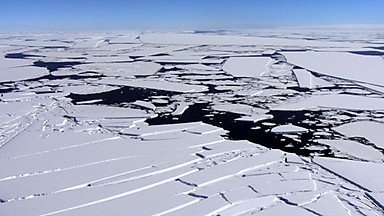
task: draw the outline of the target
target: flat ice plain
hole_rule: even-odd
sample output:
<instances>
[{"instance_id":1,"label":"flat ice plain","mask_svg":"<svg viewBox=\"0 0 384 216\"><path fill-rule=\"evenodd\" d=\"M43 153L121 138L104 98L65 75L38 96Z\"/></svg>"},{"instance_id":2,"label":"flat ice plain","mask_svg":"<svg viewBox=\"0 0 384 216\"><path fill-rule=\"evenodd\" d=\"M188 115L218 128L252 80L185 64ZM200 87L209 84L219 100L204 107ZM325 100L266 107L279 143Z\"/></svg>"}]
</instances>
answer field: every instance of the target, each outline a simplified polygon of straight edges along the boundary
<instances>
[{"instance_id":1,"label":"flat ice plain","mask_svg":"<svg viewBox=\"0 0 384 216\"><path fill-rule=\"evenodd\" d=\"M255 215L384 215L384 35L382 30L332 29L291 29L278 30L199 32L110 32L1 34L0 42L0 215Z\"/></svg>"}]
</instances>

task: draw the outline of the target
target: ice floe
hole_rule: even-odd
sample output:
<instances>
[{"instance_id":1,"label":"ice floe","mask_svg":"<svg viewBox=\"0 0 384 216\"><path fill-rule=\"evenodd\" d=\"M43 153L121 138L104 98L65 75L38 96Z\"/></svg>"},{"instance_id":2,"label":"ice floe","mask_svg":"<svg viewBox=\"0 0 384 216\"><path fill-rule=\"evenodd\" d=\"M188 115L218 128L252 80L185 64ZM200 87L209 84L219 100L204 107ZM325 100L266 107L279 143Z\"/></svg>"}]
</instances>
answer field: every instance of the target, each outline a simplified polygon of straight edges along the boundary
<instances>
[{"instance_id":1,"label":"ice floe","mask_svg":"<svg viewBox=\"0 0 384 216\"><path fill-rule=\"evenodd\" d=\"M285 55L289 62L305 68L309 70L333 76L347 79L355 81L362 82L384 86L382 74L384 74L384 62L381 56L363 56L355 54L348 53L324 52L302 52L298 53L290 52L288 53L282 53Z\"/></svg>"},{"instance_id":2,"label":"ice floe","mask_svg":"<svg viewBox=\"0 0 384 216\"><path fill-rule=\"evenodd\" d=\"M308 129L298 126L290 124L286 125L282 125L272 128L271 131L272 133L281 134L288 134L303 133L307 133L308 131Z\"/></svg>"},{"instance_id":3,"label":"ice floe","mask_svg":"<svg viewBox=\"0 0 384 216\"><path fill-rule=\"evenodd\" d=\"M270 57L265 57L259 56L261 57L232 57L228 59L225 63L223 67L223 70L231 74L236 77L255 77L260 76L264 73L268 71L267 68L268 64L272 61Z\"/></svg>"},{"instance_id":4,"label":"ice floe","mask_svg":"<svg viewBox=\"0 0 384 216\"><path fill-rule=\"evenodd\" d=\"M334 85L313 75L309 71L301 69L294 69L293 71L299 83L299 86L302 88L310 88L308 89L314 88L327 87L331 87Z\"/></svg>"},{"instance_id":5,"label":"ice floe","mask_svg":"<svg viewBox=\"0 0 384 216\"><path fill-rule=\"evenodd\" d=\"M235 119L236 122L251 122L255 123L259 121L270 119L274 118L273 117L273 115L270 115L267 114L263 115L259 115L251 116L247 116Z\"/></svg>"},{"instance_id":6,"label":"ice floe","mask_svg":"<svg viewBox=\"0 0 384 216\"><path fill-rule=\"evenodd\" d=\"M206 91L209 89L207 87L199 85L192 85L180 83L177 83L164 80L127 80L110 79L106 80L101 80L100 83L112 85L123 86L130 86L144 88L155 89L185 93L190 92L201 92Z\"/></svg>"},{"instance_id":7,"label":"ice floe","mask_svg":"<svg viewBox=\"0 0 384 216\"><path fill-rule=\"evenodd\" d=\"M336 149L340 153L334 153L336 154L340 154L340 156L347 155L365 160L379 161L379 162L383 161L384 158L382 152L373 148L370 146L358 143L359 142L348 140L314 140L317 142L328 145L331 147Z\"/></svg>"},{"instance_id":8,"label":"ice floe","mask_svg":"<svg viewBox=\"0 0 384 216\"><path fill-rule=\"evenodd\" d=\"M377 147L384 148L383 135L382 131L384 130L384 124L382 123L375 122L371 121L359 121L355 122L346 124L333 128L336 131L345 135L349 137L360 137L368 139L370 142L374 143Z\"/></svg>"},{"instance_id":9,"label":"ice floe","mask_svg":"<svg viewBox=\"0 0 384 216\"><path fill-rule=\"evenodd\" d=\"M151 110L155 110L156 108L157 107L152 104L148 102L144 101L137 100L137 102L136 100L133 104L132 102L132 105L135 106L142 108Z\"/></svg>"},{"instance_id":10,"label":"ice floe","mask_svg":"<svg viewBox=\"0 0 384 216\"><path fill-rule=\"evenodd\" d=\"M376 98L360 96L352 95L332 94L327 95L317 95L311 96L307 98L302 99L294 103L284 104L271 108L277 110L299 110L321 108L336 108L340 109L361 110L380 110L384 109L384 100L380 98Z\"/></svg>"},{"instance_id":11,"label":"ice floe","mask_svg":"<svg viewBox=\"0 0 384 216\"><path fill-rule=\"evenodd\" d=\"M28 67L16 67L10 68L0 69L1 79L0 77L0 82L11 82L21 80L26 80L41 77L47 75L49 75L49 72L44 68L38 68L30 66L26 66Z\"/></svg>"}]
</instances>

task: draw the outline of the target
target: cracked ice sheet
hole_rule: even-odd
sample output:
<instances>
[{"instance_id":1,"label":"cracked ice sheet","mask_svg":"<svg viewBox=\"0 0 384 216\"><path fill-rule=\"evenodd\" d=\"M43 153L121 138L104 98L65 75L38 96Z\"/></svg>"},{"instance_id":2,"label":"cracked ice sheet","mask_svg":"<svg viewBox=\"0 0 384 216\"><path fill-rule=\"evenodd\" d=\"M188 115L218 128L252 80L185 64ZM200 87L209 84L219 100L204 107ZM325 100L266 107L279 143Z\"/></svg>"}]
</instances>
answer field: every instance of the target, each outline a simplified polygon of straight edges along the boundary
<instances>
[{"instance_id":1,"label":"cracked ice sheet","mask_svg":"<svg viewBox=\"0 0 384 216\"><path fill-rule=\"evenodd\" d=\"M39 107L32 103L26 102L13 102L11 103L0 103L0 110L2 110L2 113L0 113L0 130L2 134L1 139L0 137L0 142L3 142L5 137L6 137L5 133L12 125L16 127L15 130L19 129L23 127L23 125L17 125L20 124L24 124L29 122L31 121L27 118L32 115L39 111ZM0 99L2 99L1 96Z\"/></svg>"},{"instance_id":2,"label":"cracked ice sheet","mask_svg":"<svg viewBox=\"0 0 384 216\"><path fill-rule=\"evenodd\" d=\"M104 202L96 205L92 205L70 211L65 211L56 215L66 215L70 214L77 215L92 215L96 212L100 215L126 215L128 211L130 215L154 215L163 213L170 212L171 209L197 202L198 200L189 196L182 194L178 194L178 193L188 189L179 184L172 182L155 187L152 189L118 199L107 202ZM142 204L143 200L145 200L145 204ZM153 205L154 202L157 205Z\"/></svg>"},{"instance_id":3,"label":"cracked ice sheet","mask_svg":"<svg viewBox=\"0 0 384 216\"><path fill-rule=\"evenodd\" d=\"M172 82L165 80L132 80L112 79L103 79L99 81L98 82L98 83L105 84L121 86L127 86L145 88L161 90L177 92L184 93L203 92L208 90L208 87L201 85L192 85L180 83Z\"/></svg>"},{"instance_id":4,"label":"cracked ice sheet","mask_svg":"<svg viewBox=\"0 0 384 216\"><path fill-rule=\"evenodd\" d=\"M265 209L269 207L274 204L277 199L275 196L267 196L265 197L261 197L247 200L242 202L236 203L228 208L224 210L219 212L219 215L224 216L228 216L241 215L262 209Z\"/></svg>"},{"instance_id":5,"label":"cracked ice sheet","mask_svg":"<svg viewBox=\"0 0 384 216\"><path fill-rule=\"evenodd\" d=\"M146 127L142 127L140 126L135 128L123 129L121 133L125 135L136 136L146 136L159 134L168 133L187 130L188 129L200 127L201 125L205 125L204 123L200 122L193 122L189 123L172 124L160 125L155 125Z\"/></svg>"},{"instance_id":6,"label":"cracked ice sheet","mask_svg":"<svg viewBox=\"0 0 384 216\"><path fill-rule=\"evenodd\" d=\"M384 133L383 135L384 128L384 124L382 123L375 122L371 121L357 121L359 122L355 122L346 124L333 128L333 130L334 130L345 135L349 137L362 137L367 139L376 145L377 147L384 148Z\"/></svg>"},{"instance_id":7,"label":"cracked ice sheet","mask_svg":"<svg viewBox=\"0 0 384 216\"><path fill-rule=\"evenodd\" d=\"M315 181L311 180L308 180L304 179L306 180L285 181L271 182L267 183L255 184L251 184L252 187L259 193L263 195L269 195L286 194L290 193L299 192L312 191L316 189L316 185Z\"/></svg>"},{"instance_id":8,"label":"cracked ice sheet","mask_svg":"<svg viewBox=\"0 0 384 216\"><path fill-rule=\"evenodd\" d=\"M337 155L341 154L342 155L351 155L351 156L366 160L377 161L375 162L380 162L384 161L384 156L380 151L375 149L371 146L361 144L355 141L345 140L330 140L320 139L318 140L314 140L315 142L319 142L319 143L328 145L340 151L340 153L334 153Z\"/></svg>"},{"instance_id":9,"label":"cracked ice sheet","mask_svg":"<svg viewBox=\"0 0 384 216\"><path fill-rule=\"evenodd\" d=\"M347 95L335 94L330 94L328 95L317 95L301 98L297 102L293 102L288 104L281 104L271 108L273 110L301 110L317 108L334 108L339 109L362 110L384 110L384 99L380 98L376 98L364 96Z\"/></svg>"},{"instance_id":10,"label":"cracked ice sheet","mask_svg":"<svg viewBox=\"0 0 384 216\"><path fill-rule=\"evenodd\" d=\"M282 213L285 215L305 216L312 215L316 215L312 213L311 212L299 207L291 205L288 205L284 203L279 203L277 204L272 206L264 209L262 209L259 211L252 212L253 214L265 216L272 215L281 215Z\"/></svg>"},{"instance_id":11,"label":"cracked ice sheet","mask_svg":"<svg viewBox=\"0 0 384 216\"><path fill-rule=\"evenodd\" d=\"M256 108L252 106L243 104L217 104L219 105L214 105L212 108L215 110L219 111L223 111L241 114L248 115L252 115L250 116L267 113L269 111L264 109L258 108Z\"/></svg>"},{"instance_id":12,"label":"cracked ice sheet","mask_svg":"<svg viewBox=\"0 0 384 216\"><path fill-rule=\"evenodd\" d=\"M184 45L182 46L173 46L169 45L165 46L155 46L147 45L143 44L143 45L136 47L133 51L129 52L130 57L131 56L138 57L146 57L150 56L152 57L156 57L156 55L160 55L164 54L168 55L174 51L182 49L186 48L185 47Z\"/></svg>"},{"instance_id":13,"label":"cracked ice sheet","mask_svg":"<svg viewBox=\"0 0 384 216\"><path fill-rule=\"evenodd\" d=\"M155 62L163 65L166 64L178 65L179 64L183 65L186 64L220 64L224 61L220 59L219 60L213 59L214 60L208 59L202 59L199 57L193 57L195 58L189 57L177 57L179 58L173 57L156 57L158 58L149 57L149 59L154 59ZM140 60L146 60L146 58L140 58Z\"/></svg>"},{"instance_id":14,"label":"cracked ice sheet","mask_svg":"<svg viewBox=\"0 0 384 216\"><path fill-rule=\"evenodd\" d=\"M342 215L348 216L350 215L350 211L346 208L343 205L334 192L330 192L320 197L319 199L312 203L305 205L305 207L310 209L319 214L324 215L337 215L344 216Z\"/></svg>"},{"instance_id":15,"label":"cracked ice sheet","mask_svg":"<svg viewBox=\"0 0 384 216\"><path fill-rule=\"evenodd\" d=\"M334 173L352 183L356 185L362 189L374 192L384 192L384 186L382 183L383 179L382 174L384 171L384 163L378 163L364 162L347 160L343 159L327 158L318 157L313 159L315 163Z\"/></svg>"},{"instance_id":16,"label":"cracked ice sheet","mask_svg":"<svg viewBox=\"0 0 384 216\"><path fill-rule=\"evenodd\" d=\"M384 59L380 56L366 56L347 53L325 52L288 52L282 54L285 55L289 62L305 68L309 70L333 76L356 81L369 83L384 86Z\"/></svg>"},{"instance_id":17,"label":"cracked ice sheet","mask_svg":"<svg viewBox=\"0 0 384 216\"><path fill-rule=\"evenodd\" d=\"M91 105L76 105L75 107L74 105L74 110L72 113L68 113L68 116L79 118L97 119L120 118L131 118L135 119L140 118L152 118L157 116L157 114L152 113L148 113L142 110L125 108L117 107L104 106L98 105L97 106Z\"/></svg>"},{"instance_id":18,"label":"cracked ice sheet","mask_svg":"<svg viewBox=\"0 0 384 216\"><path fill-rule=\"evenodd\" d=\"M59 100L67 113L57 114L57 118L52 115L39 116L39 121L13 139L2 150L12 150L0 152L7 159L7 155L23 157L9 159L4 164L3 169L19 166L24 168L15 168L18 172L3 172L14 174L27 173L42 169L45 173L28 175L0 182L3 192L7 191L6 199L18 198L34 194L46 195L2 204L0 212L5 211L14 214L41 214L74 207L78 209L63 212L60 214L89 214L106 211L102 214L123 214L128 212L136 214L181 213L195 215L194 208L203 213L214 212L230 207L223 197L211 193L207 200L187 195L193 188L196 192L213 191L226 193L228 199L233 202L261 195L253 191L243 189L247 184L265 184L290 185L280 191L295 189L291 184L310 181L308 175L325 171L312 164L307 158L305 164L297 155L284 156L280 161L264 168L264 176L253 170L247 177L235 176L196 189L173 179L191 176L201 171L212 169L213 176L218 167L248 158L260 156L270 151L266 148L246 142L225 140L221 135L226 132L219 128L199 123L187 131L183 129L170 130L149 126L144 123L136 124L142 128L148 128L148 135L136 139L127 135L113 135L119 132L109 129L115 126L126 129L131 126L137 130L131 123L162 114L161 104L156 112L125 108L108 109L104 106L93 106L85 107L70 105L62 95L50 93L49 97ZM115 51L121 47L117 44L109 45L103 38L117 38L113 34L87 38L97 39L98 47L73 48L74 53L66 56L70 57L86 51L93 56L106 56L123 53L115 58L124 60L129 51L139 50L150 53L151 44L128 50ZM56 85L59 90L83 92L83 84L89 85L100 77L78 81L69 79L63 80L44 80L39 88L27 89L38 84L25 82L20 87L29 92L48 91ZM234 98L227 93L220 99L207 97L203 94L179 94L169 99L173 104L167 108L167 112L172 112L175 104L182 104L176 114L186 110L182 103L193 104L188 96L223 103ZM206 73L208 68L197 65L183 65L181 70L176 68L178 75L173 71L155 74L156 78L149 76L148 80L158 79L164 75L168 81L192 84L180 78L184 72L189 73L196 66L200 73ZM200 49L216 49L208 45L207 47L193 47L184 52L177 51L170 53L172 59L190 59L201 58ZM266 213L278 213L283 209L301 212L311 213L299 207L285 205L278 200L269 205L261 205ZM35 100L35 95L6 94L7 101L18 100ZM261 96L281 95L285 97L287 90L267 89L255 97ZM255 50L266 50L261 47L244 47L232 46L218 49L226 49L234 53L243 49L249 49L253 55ZM263 87L272 86L284 87L283 85L262 77ZM54 127L49 125L60 125L63 120L62 115L77 117L77 122L67 119L68 123L60 127ZM241 84L233 80L204 82L206 84ZM245 203L238 210L255 210L256 203ZM103 85L89 87L90 92L98 92L109 90ZM346 189L335 185L331 186L337 196ZM251 106L246 100L239 106L247 112ZM228 53L217 54L225 57L215 58L213 62L229 57ZM245 90L235 97L248 97ZM163 180L173 182L153 186ZM146 56L152 60L162 58L157 56ZM157 51L168 49L172 51L172 47L165 46ZM72 44L84 39L74 38ZM339 177L328 181L340 182ZM43 163L53 158L53 162L49 164ZM305 173L296 165L306 168ZM132 79L132 82L141 82L140 79ZM166 70L172 70L172 66L166 66ZM289 163L296 163L288 169ZM203 206L212 204L206 210ZM254 116L265 113L266 109ZM75 75L82 71L72 71ZM219 66L210 68L220 70ZM175 168L184 162L184 166ZM168 168L174 171L165 172ZM99 68L107 67L109 63ZM244 79L244 84L250 81ZM250 164L244 164L245 169ZM84 204L84 208L77 208ZM46 39L53 38L47 35ZM235 54L243 56L248 54ZM41 93L38 97L46 95ZM64 189L68 191L57 192ZM56 55L53 51L52 58ZM92 186L87 186L90 181ZM71 47L67 51L72 52ZM151 62L140 62L146 64Z\"/></svg>"},{"instance_id":19,"label":"cracked ice sheet","mask_svg":"<svg viewBox=\"0 0 384 216\"><path fill-rule=\"evenodd\" d=\"M215 166L211 168L205 169L188 176L181 178L183 181L191 183L196 185L200 187L218 182L223 180L234 176L243 174L245 171L255 169L259 167L265 166L269 164L275 163L282 160L282 151L272 150L267 152L248 157L242 157L221 165Z\"/></svg>"},{"instance_id":20,"label":"cracked ice sheet","mask_svg":"<svg viewBox=\"0 0 384 216\"><path fill-rule=\"evenodd\" d=\"M83 85L75 85L67 86L63 87L63 94L71 94L69 93L76 94L89 94L98 93L107 92L118 89L120 88L115 86L99 85L93 85L84 83Z\"/></svg>"},{"instance_id":21,"label":"cracked ice sheet","mask_svg":"<svg viewBox=\"0 0 384 216\"><path fill-rule=\"evenodd\" d=\"M19 213L22 215L26 213L34 215L59 211L57 213L62 212L66 215L68 210L75 211L87 207L92 207L96 204L99 205L103 205L103 203L119 202L121 199L130 198L135 195L149 190L153 193L156 191L157 187L169 182L172 182L179 177L187 174L191 172L191 168L187 167L183 167L173 170L133 181L129 181L124 183L109 185L108 188L102 187L83 188L76 190L72 190L47 196L43 196L16 202L11 202L4 206L0 210L2 212L12 212ZM172 188L178 189L180 187L169 187L164 187L172 192ZM127 205L120 205L126 213L130 210L123 207ZM173 193L181 193L186 191L183 189L178 191L174 191ZM54 205L44 205L44 203L57 203ZM151 209L155 207L154 205Z\"/></svg>"},{"instance_id":22,"label":"cracked ice sheet","mask_svg":"<svg viewBox=\"0 0 384 216\"><path fill-rule=\"evenodd\" d=\"M77 65L75 68L82 71L91 71L106 75L107 76L119 76L123 77L142 76L148 76L154 74L162 68L159 64L149 62L145 63L141 62L126 62L108 63L102 62L104 63L97 63Z\"/></svg>"},{"instance_id":23,"label":"cracked ice sheet","mask_svg":"<svg viewBox=\"0 0 384 216\"><path fill-rule=\"evenodd\" d=\"M27 130L15 137L2 147L2 151L0 151L0 158L4 159L23 156L28 155L39 154L43 152L47 152L51 151L55 149L66 148L73 146L77 146L86 145L94 143L100 142L111 139L114 139L115 136L111 135L101 134L93 134L92 136L87 132L77 132L73 130L68 130L64 133L56 133L50 134L47 138L43 138L42 133L38 133L35 131L41 131L43 126L43 122L37 121L30 126ZM28 143L24 141L28 139Z\"/></svg>"},{"instance_id":24,"label":"cracked ice sheet","mask_svg":"<svg viewBox=\"0 0 384 216\"><path fill-rule=\"evenodd\" d=\"M176 151L163 152L157 150L146 153L146 155L140 155L136 156L133 151L129 151L128 143L119 142L119 145L113 142L109 142L96 146L88 146L89 152L95 154L95 158L89 163L80 163L77 161L78 166L70 166L68 161L68 167L62 167L58 162L49 160L54 166L61 170L51 171L47 168L44 173L38 174L32 174L28 176L20 177L4 180L0 182L0 187L4 193L2 199L8 199L17 198L42 193L48 193L66 190L86 189L89 184L96 186L106 186L125 182L140 183L140 179L161 174L178 168L185 167L199 159L198 157L190 155L194 150L184 149ZM55 153L48 153L40 158L54 157L61 154L62 157L71 156L76 156L76 150L71 150L73 153L69 155L66 150ZM102 153L111 152L108 156L112 158L106 160L101 158ZM119 151L116 147L125 145L126 147ZM134 143L135 149L139 149L141 146ZM77 153L88 148L78 148ZM22 158L25 162L32 161L27 158ZM18 163L19 159L13 159L14 163ZM43 180L47 184L40 184ZM150 147L157 144L153 144L145 147ZM108 145L114 149L109 150ZM16 186L18 187L9 187L10 185ZM97 147L99 150L95 151ZM172 156L174 154L178 155Z\"/></svg>"},{"instance_id":25,"label":"cracked ice sheet","mask_svg":"<svg viewBox=\"0 0 384 216\"><path fill-rule=\"evenodd\" d=\"M133 60L128 56L130 55L124 54L119 54L121 55L105 56L86 56L88 62L89 61L91 63L114 63L112 65L115 63L122 62L128 63L129 62L133 62Z\"/></svg>"},{"instance_id":26,"label":"cracked ice sheet","mask_svg":"<svg viewBox=\"0 0 384 216\"><path fill-rule=\"evenodd\" d=\"M72 172L80 169L84 170L81 172L92 174L92 176L99 175L105 175L105 172L92 172L96 169L100 170L107 169L104 165L118 162L119 160L127 161L131 161L129 168L130 169L137 165L143 166L148 166L160 163L154 167L160 168L159 164L163 164L168 160L172 161L173 166L178 166L184 162L194 158L199 159L195 156L188 156L195 150L188 150L185 145L184 147L179 143L184 143L188 145L194 145L202 139L193 139L179 142L169 142L169 140L149 142L140 142L140 140L133 140L116 139L108 141L91 143L87 145L81 145L68 148L57 149L50 152L46 152L36 155L25 156L21 158L15 158L10 161L3 161L9 163L13 166L17 165L17 161L31 165L25 169L32 171L31 166L42 169L49 170L55 170L49 166L63 167L67 166L72 169L64 169L53 172L45 172L43 176L37 175L26 176L26 178L19 178L15 180L10 180L15 183L22 181L28 181L28 179L36 179L32 182L38 183L40 178L47 180L49 176L53 177L61 174L62 177L58 179L66 179L62 174L67 173L77 176L80 172ZM25 184L13 189L15 189L23 191L49 186L47 185L41 185L34 187L29 187L30 184ZM59 160L47 164L46 161L49 161L49 158L78 158L74 160L65 161ZM83 165L93 161L100 161L104 163L90 163L88 167L74 166L73 163L78 164L81 160ZM77 181L84 178L80 176L72 181L65 181L64 184L72 184ZM91 155L91 157L82 157L84 151ZM123 172L128 166L117 166ZM50 184L51 186L60 187L61 183L56 182L56 184ZM117 158L110 161L106 160L107 157ZM179 153L172 157L167 156L174 154L175 150ZM176 160L178 156L183 161ZM24 190L20 190L22 187L28 187ZM106 170L112 171L115 170L110 168ZM32 160L36 162L25 162ZM3 187L5 183L0 183ZM143 157L146 153L147 158ZM83 177L89 177L89 174ZM184 150L185 154L181 154ZM56 181L48 181L53 183ZM191 141L194 140L195 144ZM4 168L9 166L3 166ZM121 157L124 156L128 158Z\"/></svg>"},{"instance_id":27,"label":"cracked ice sheet","mask_svg":"<svg viewBox=\"0 0 384 216\"><path fill-rule=\"evenodd\" d=\"M254 150L256 149L262 151L262 150L266 151L267 150L263 147L259 145L257 145L248 141L231 141L225 140L225 141L210 145L205 147L210 149L202 152L199 152L200 155L204 156L204 158L209 158L224 154L230 152L238 152L242 150Z\"/></svg>"},{"instance_id":28,"label":"cracked ice sheet","mask_svg":"<svg viewBox=\"0 0 384 216\"><path fill-rule=\"evenodd\" d=\"M215 215L219 209L220 209L228 205L228 201L227 203L221 196L217 195L207 199L199 200L199 201L179 210L177 210L166 215L172 215L176 216L181 215L192 215L190 216L197 215Z\"/></svg>"},{"instance_id":29,"label":"cracked ice sheet","mask_svg":"<svg viewBox=\"0 0 384 216\"><path fill-rule=\"evenodd\" d=\"M380 208L384 210L384 194L382 193L367 193L368 197L374 201L379 207L380 205Z\"/></svg>"},{"instance_id":30,"label":"cracked ice sheet","mask_svg":"<svg viewBox=\"0 0 384 216\"><path fill-rule=\"evenodd\" d=\"M320 78L316 77L309 72L309 71L301 69L294 69L293 71L299 83L299 86L302 88L313 88L330 87L334 86L334 85Z\"/></svg>"}]
</instances>

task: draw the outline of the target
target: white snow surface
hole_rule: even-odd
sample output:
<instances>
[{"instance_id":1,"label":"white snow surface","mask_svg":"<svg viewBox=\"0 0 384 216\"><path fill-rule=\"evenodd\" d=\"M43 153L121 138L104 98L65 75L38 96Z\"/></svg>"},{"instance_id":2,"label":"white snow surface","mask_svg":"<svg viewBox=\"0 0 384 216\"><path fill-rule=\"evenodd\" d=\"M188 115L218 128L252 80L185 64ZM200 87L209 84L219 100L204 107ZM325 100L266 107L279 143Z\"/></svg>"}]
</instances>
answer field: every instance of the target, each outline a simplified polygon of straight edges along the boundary
<instances>
[{"instance_id":1,"label":"white snow surface","mask_svg":"<svg viewBox=\"0 0 384 216\"><path fill-rule=\"evenodd\" d=\"M314 88L325 87L329 87L333 86L333 85L326 81L320 78L313 76L309 71L301 69L294 69L293 71L299 83L299 86L302 88Z\"/></svg>"},{"instance_id":2,"label":"white snow surface","mask_svg":"<svg viewBox=\"0 0 384 216\"><path fill-rule=\"evenodd\" d=\"M288 125L283 125L277 126L271 129L272 134L273 133L280 134L288 134L303 133L307 133L308 131L308 129L298 126L290 124L286 124Z\"/></svg>"},{"instance_id":3,"label":"white snow surface","mask_svg":"<svg viewBox=\"0 0 384 216\"><path fill-rule=\"evenodd\" d=\"M192 92L201 92L206 91L209 89L207 87L200 85L193 85L180 83L172 82L165 80L158 80L160 81L154 80L129 80L113 79L109 79L107 80L101 80L100 83L103 83L111 85L124 86L130 86L144 88L155 89L185 93Z\"/></svg>"},{"instance_id":4,"label":"white snow surface","mask_svg":"<svg viewBox=\"0 0 384 216\"><path fill-rule=\"evenodd\" d=\"M289 62L309 70L333 76L351 80L384 86L384 59L380 56L367 56L354 54L350 53L336 52L288 52L284 54Z\"/></svg>"},{"instance_id":5,"label":"white snow surface","mask_svg":"<svg viewBox=\"0 0 384 216\"><path fill-rule=\"evenodd\" d=\"M48 70L44 68L40 68L29 66L25 66L27 67L16 67L1 69L0 67L0 82L10 82L14 81L31 79L41 77L49 74Z\"/></svg>"},{"instance_id":6,"label":"white snow surface","mask_svg":"<svg viewBox=\"0 0 384 216\"><path fill-rule=\"evenodd\" d=\"M310 96L307 98L300 99L299 101L292 103L279 105L271 109L278 110L300 110L318 108L336 108L340 109L361 110L384 110L384 100L380 98L375 98L362 96L352 95L332 94L327 95L318 95Z\"/></svg>"},{"instance_id":7,"label":"white snow surface","mask_svg":"<svg viewBox=\"0 0 384 216\"><path fill-rule=\"evenodd\" d=\"M362 137L367 139L371 142L375 144L377 146L381 148L384 148L384 133L383 135L384 127L384 123L380 123L371 121L359 121L357 122L356 122L345 124L334 128L332 129L336 131L350 137Z\"/></svg>"},{"instance_id":8,"label":"white snow surface","mask_svg":"<svg viewBox=\"0 0 384 216\"><path fill-rule=\"evenodd\" d=\"M384 187L382 183L381 184L382 179L381 174L384 170L384 166L383 163L374 163L355 161L338 159L326 158L321 158L319 157L314 159L314 162L342 177L346 180L360 187L369 191L376 192L384 192Z\"/></svg>"},{"instance_id":9,"label":"white snow surface","mask_svg":"<svg viewBox=\"0 0 384 216\"><path fill-rule=\"evenodd\" d=\"M267 72L267 65L272 61L271 58L267 57L263 57L259 56L261 57L232 57L228 59L225 63L223 67L223 70L227 72L236 77L255 77L260 76L265 72Z\"/></svg>"}]
</instances>

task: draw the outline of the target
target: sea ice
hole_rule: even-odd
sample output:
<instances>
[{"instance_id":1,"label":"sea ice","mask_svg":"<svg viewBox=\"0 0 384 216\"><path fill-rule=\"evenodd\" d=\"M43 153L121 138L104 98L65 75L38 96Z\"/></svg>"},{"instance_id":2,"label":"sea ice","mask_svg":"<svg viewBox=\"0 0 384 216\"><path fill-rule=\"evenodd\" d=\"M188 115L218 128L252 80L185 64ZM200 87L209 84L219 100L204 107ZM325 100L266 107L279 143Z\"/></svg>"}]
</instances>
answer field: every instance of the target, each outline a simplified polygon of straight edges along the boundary
<instances>
[{"instance_id":1,"label":"sea ice","mask_svg":"<svg viewBox=\"0 0 384 216\"><path fill-rule=\"evenodd\" d=\"M0 82L13 82L15 81L26 80L41 77L49 74L48 70L44 68L41 68L29 66L24 66L26 67L17 67L0 69Z\"/></svg>"},{"instance_id":2,"label":"sea ice","mask_svg":"<svg viewBox=\"0 0 384 216\"><path fill-rule=\"evenodd\" d=\"M363 55L380 53L382 48L377 39L378 31L366 32L323 29L264 30L247 30L169 33L143 32L22 33L3 33L0 38L0 111L0 215L127 215L246 215L250 214L271 215L315 215L348 214L383 215L383 160L381 135L384 112L383 96L384 86L380 79L383 63L380 56Z\"/></svg>"},{"instance_id":3,"label":"sea ice","mask_svg":"<svg viewBox=\"0 0 384 216\"><path fill-rule=\"evenodd\" d=\"M350 215L349 210L345 208L341 202L332 191L328 193L320 197L319 199L312 203L306 205L304 206L308 208L319 214L324 215L346 215L346 216Z\"/></svg>"},{"instance_id":4,"label":"sea ice","mask_svg":"<svg viewBox=\"0 0 384 216\"><path fill-rule=\"evenodd\" d=\"M283 53L289 62L305 68L309 70L333 76L347 79L360 82L375 84L383 86L384 84L384 62L380 56L363 56L355 54L339 52L287 52Z\"/></svg>"},{"instance_id":5,"label":"sea ice","mask_svg":"<svg viewBox=\"0 0 384 216\"><path fill-rule=\"evenodd\" d=\"M134 106L135 106L146 109L150 110L154 110L156 109L156 105L155 107L152 103L145 101L138 100L131 104Z\"/></svg>"},{"instance_id":6,"label":"sea ice","mask_svg":"<svg viewBox=\"0 0 384 216\"><path fill-rule=\"evenodd\" d=\"M367 160L377 161L381 162L384 161L384 157L383 153L378 150L375 149L371 146L361 144L355 141L345 140L326 140L320 139L322 140L315 140L313 141L328 145L337 150L340 151L341 155L350 155L359 158Z\"/></svg>"},{"instance_id":7,"label":"sea ice","mask_svg":"<svg viewBox=\"0 0 384 216\"><path fill-rule=\"evenodd\" d=\"M384 171L384 163L373 163L341 159L317 157L313 161L328 170L336 174L341 177L365 190L373 192L384 192L384 187L382 183L381 173Z\"/></svg>"},{"instance_id":8,"label":"sea ice","mask_svg":"<svg viewBox=\"0 0 384 216\"><path fill-rule=\"evenodd\" d=\"M380 98L367 97L361 96L352 95L332 94L326 95L316 95L300 99L296 102L287 104L283 104L270 108L276 110L300 110L320 108L332 108L339 109L362 110L384 110L384 100Z\"/></svg>"},{"instance_id":9,"label":"sea ice","mask_svg":"<svg viewBox=\"0 0 384 216\"><path fill-rule=\"evenodd\" d=\"M109 79L107 80L100 80L99 83L121 86L128 86L144 88L155 89L169 91L184 93L193 92L203 92L208 90L208 87L200 85L191 85L180 83L171 82L166 80L127 80L115 79L113 80Z\"/></svg>"},{"instance_id":10,"label":"sea ice","mask_svg":"<svg viewBox=\"0 0 384 216\"><path fill-rule=\"evenodd\" d=\"M384 131L384 124L382 123L375 122L371 121L359 121L355 122L346 124L333 128L336 131L345 135L349 137L361 137L365 138L374 143L377 147L384 148L384 136L382 132Z\"/></svg>"},{"instance_id":11,"label":"sea ice","mask_svg":"<svg viewBox=\"0 0 384 216\"><path fill-rule=\"evenodd\" d=\"M273 133L280 134L290 134L303 133L307 133L309 130L305 128L298 126L290 124L286 125L283 125L277 126L271 129L272 134Z\"/></svg>"},{"instance_id":12,"label":"sea ice","mask_svg":"<svg viewBox=\"0 0 384 216\"><path fill-rule=\"evenodd\" d=\"M263 73L269 71L267 70L267 66L272 60L272 59L268 57L264 57L260 56L261 57L232 57L228 59L225 63L223 67L223 70L231 74L236 77L257 77L262 75Z\"/></svg>"},{"instance_id":13,"label":"sea ice","mask_svg":"<svg viewBox=\"0 0 384 216\"><path fill-rule=\"evenodd\" d=\"M334 85L320 78L316 77L309 72L309 71L301 69L294 69L293 72L297 79L301 88L307 88L311 89L311 88L330 87Z\"/></svg>"},{"instance_id":14,"label":"sea ice","mask_svg":"<svg viewBox=\"0 0 384 216\"><path fill-rule=\"evenodd\" d=\"M274 118L273 117L273 115L266 114L264 115L247 116L246 116L239 118L235 119L235 122L251 122L255 123L259 121L270 119Z\"/></svg>"}]
</instances>

